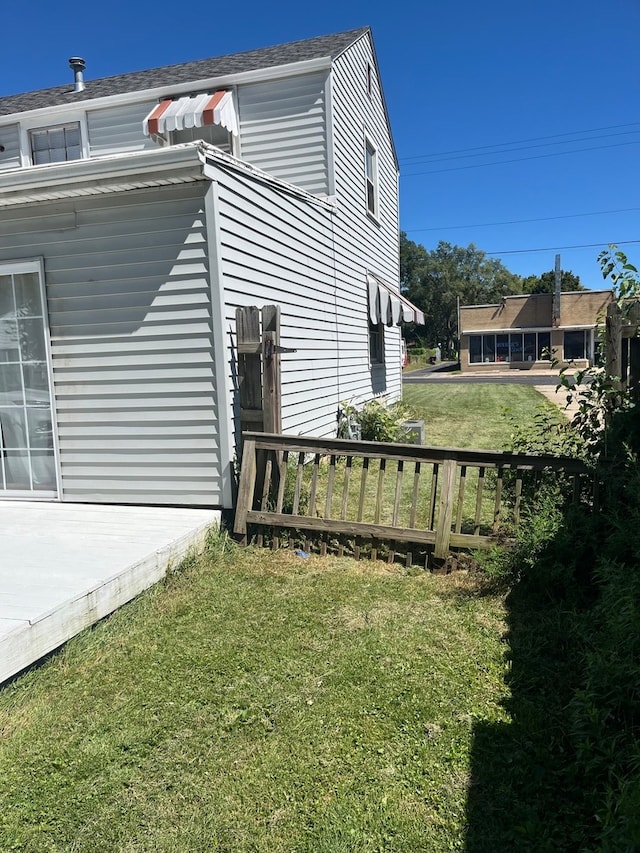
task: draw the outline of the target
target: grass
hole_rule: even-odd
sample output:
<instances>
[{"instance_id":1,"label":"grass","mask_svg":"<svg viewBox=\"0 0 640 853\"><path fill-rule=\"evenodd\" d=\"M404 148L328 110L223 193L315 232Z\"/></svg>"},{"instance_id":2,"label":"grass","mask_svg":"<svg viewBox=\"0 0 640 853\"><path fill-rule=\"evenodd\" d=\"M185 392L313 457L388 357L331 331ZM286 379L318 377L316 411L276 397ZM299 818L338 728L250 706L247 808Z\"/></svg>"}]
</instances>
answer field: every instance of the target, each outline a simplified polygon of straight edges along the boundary
<instances>
[{"instance_id":1,"label":"grass","mask_svg":"<svg viewBox=\"0 0 640 853\"><path fill-rule=\"evenodd\" d=\"M536 412L541 408L559 413L558 409L531 386L514 384L450 383L439 380L430 384L418 385L404 385L403 401L415 412L415 417L425 420L425 444L454 447L469 447L496 450L509 450L513 429L514 419L521 424L531 423Z\"/></svg>"},{"instance_id":2,"label":"grass","mask_svg":"<svg viewBox=\"0 0 640 853\"><path fill-rule=\"evenodd\" d=\"M503 598L488 593L480 576L440 577L408 574L377 564L315 558L303 560L291 553L216 548L72 642L41 667L20 677L0 692L0 849L32 851L198 851L433 851L462 849L473 725L504 721L503 632Z\"/></svg>"},{"instance_id":3,"label":"grass","mask_svg":"<svg viewBox=\"0 0 640 853\"><path fill-rule=\"evenodd\" d=\"M510 808L533 827L528 810L538 780L546 784L538 753L531 754L528 728L514 724L509 711L544 725L544 702L525 715L531 699L507 687L505 630L510 617L503 596L481 575L434 576L380 564L232 547L223 539L213 540L205 557L189 560L167 579L0 690L0 850L33 853L134 852L309 853L430 851L536 849L511 843ZM426 422L428 443L499 448L508 446L511 429L505 405L524 422L543 400L532 389L520 386L437 385L406 388L406 400ZM526 635L530 657L540 630ZM510 623L512 645L517 653L517 625ZM520 783L521 794L510 794L509 781ZM512 649L512 666L523 665ZM540 655L545 670L554 663Z\"/></svg>"}]
</instances>

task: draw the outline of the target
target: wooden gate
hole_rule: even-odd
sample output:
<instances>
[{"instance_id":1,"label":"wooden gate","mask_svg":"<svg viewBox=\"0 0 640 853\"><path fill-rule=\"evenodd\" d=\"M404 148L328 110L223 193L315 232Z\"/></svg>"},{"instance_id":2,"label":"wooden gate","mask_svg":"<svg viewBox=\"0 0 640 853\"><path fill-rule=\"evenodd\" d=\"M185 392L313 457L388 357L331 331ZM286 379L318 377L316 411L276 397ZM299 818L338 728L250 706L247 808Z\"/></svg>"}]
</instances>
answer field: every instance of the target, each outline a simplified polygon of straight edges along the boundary
<instances>
[{"instance_id":1,"label":"wooden gate","mask_svg":"<svg viewBox=\"0 0 640 853\"><path fill-rule=\"evenodd\" d=\"M267 305L260 309L254 306L236 309L240 421L241 432L249 430L260 432L277 433L281 432L281 352L296 352L280 347L280 306Z\"/></svg>"}]
</instances>

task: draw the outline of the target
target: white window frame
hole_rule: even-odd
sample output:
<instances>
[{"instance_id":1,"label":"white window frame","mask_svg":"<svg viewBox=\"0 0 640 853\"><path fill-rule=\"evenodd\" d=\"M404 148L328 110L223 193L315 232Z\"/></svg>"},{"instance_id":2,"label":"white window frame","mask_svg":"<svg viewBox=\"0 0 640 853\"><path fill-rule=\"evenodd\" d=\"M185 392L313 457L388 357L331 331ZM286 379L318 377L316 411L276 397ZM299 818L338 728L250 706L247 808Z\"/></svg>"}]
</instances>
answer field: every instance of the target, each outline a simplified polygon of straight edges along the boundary
<instances>
[{"instance_id":1,"label":"white window frame","mask_svg":"<svg viewBox=\"0 0 640 853\"><path fill-rule=\"evenodd\" d=\"M379 191L378 168L378 149L369 137L365 134L364 157L365 204L368 215L377 221L379 217Z\"/></svg>"},{"instance_id":2,"label":"white window frame","mask_svg":"<svg viewBox=\"0 0 640 853\"><path fill-rule=\"evenodd\" d=\"M0 275L12 275L24 273L37 273L40 287L40 295L43 312L43 322L49 391L54 461L56 480L56 491L20 491L16 490L0 493L0 498L8 500L25 498L31 500L62 500L62 490L61 471L54 390L54 381L52 363L51 342L45 282L43 257L33 259L22 259L10 261L0 261Z\"/></svg>"},{"instance_id":3,"label":"white window frame","mask_svg":"<svg viewBox=\"0 0 640 853\"><path fill-rule=\"evenodd\" d=\"M21 167L46 168L60 164L44 164L36 165L32 162L31 145L31 131L38 130L49 130L73 124L79 124L82 155L80 159L86 159L90 158L90 152L86 113L74 111L75 112L63 113L55 116L55 120L47 120L42 116L21 120L20 129ZM63 161L65 162L79 162L77 161Z\"/></svg>"}]
</instances>

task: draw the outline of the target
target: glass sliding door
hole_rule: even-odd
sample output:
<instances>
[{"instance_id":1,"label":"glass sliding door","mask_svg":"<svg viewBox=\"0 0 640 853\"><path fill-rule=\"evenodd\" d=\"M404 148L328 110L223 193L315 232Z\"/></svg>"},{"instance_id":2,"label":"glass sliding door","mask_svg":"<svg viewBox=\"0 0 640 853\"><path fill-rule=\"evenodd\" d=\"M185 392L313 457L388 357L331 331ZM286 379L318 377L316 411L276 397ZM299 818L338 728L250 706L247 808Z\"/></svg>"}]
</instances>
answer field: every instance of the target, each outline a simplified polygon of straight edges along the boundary
<instances>
[{"instance_id":1,"label":"glass sliding door","mask_svg":"<svg viewBox=\"0 0 640 853\"><path fill-rule=\"evenodd\" d=\"M44 311L40 267L39 262L19 262L12 264L0 264L0 496L39 497L55 497L57 492L56 463L54 448L52 410L47 341L48 330Z\"/></svg>"}]
</instances>

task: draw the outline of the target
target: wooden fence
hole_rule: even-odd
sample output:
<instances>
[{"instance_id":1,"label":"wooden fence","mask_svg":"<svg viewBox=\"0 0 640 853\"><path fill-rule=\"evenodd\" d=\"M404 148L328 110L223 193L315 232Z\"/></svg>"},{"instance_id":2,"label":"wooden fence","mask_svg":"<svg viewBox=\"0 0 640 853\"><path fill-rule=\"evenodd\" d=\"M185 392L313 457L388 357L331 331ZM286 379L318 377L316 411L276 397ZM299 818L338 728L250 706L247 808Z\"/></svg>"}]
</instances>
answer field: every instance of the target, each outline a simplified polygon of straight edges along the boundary
<instances>
[{"instance_id":1,"label":"wooden fence","mask_svg":"<svg viewBox=\"0 0 640 853\"><path fill-rule=\"evenodd\" d=\"M593 500L593 475L582 462L566 457L318 438L245 433L234 532L246 542L254 532L260 543L266 531L274 547L279 547L285 530L287 543L309 550L316 544L322 554L333 546L339 555L346 551L358 557L365 547L375 559L383 546L390 560L395 559L398 543L403 543L407 564L413 562L415 547L442 561L454 549L481 549L511 541L525 508L543 477L561 478L566 487L571 487L575 499Z\"/></svg>"},{"instance_id":2,"label":"wooden fence","mask_svg":"<svg viewBox=\"0 0 640 853\"><path fill-rule=\"evenodd\" d=\"M636 403L640 402L640 339L639 335L640 325L640 301L629 301L621 305L615 301L608 306L605 325L605 351L607 376L614 378L621 388L629 388Z\"/></svg>"}]
</instances>

